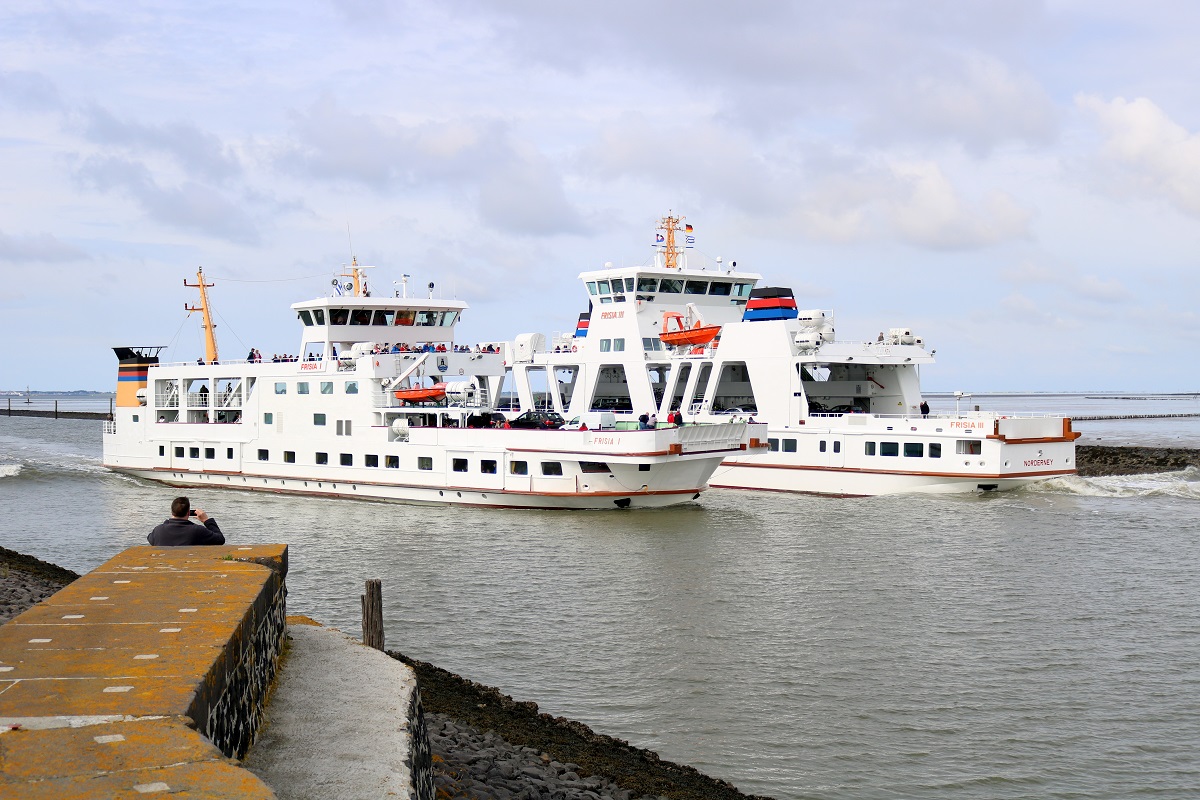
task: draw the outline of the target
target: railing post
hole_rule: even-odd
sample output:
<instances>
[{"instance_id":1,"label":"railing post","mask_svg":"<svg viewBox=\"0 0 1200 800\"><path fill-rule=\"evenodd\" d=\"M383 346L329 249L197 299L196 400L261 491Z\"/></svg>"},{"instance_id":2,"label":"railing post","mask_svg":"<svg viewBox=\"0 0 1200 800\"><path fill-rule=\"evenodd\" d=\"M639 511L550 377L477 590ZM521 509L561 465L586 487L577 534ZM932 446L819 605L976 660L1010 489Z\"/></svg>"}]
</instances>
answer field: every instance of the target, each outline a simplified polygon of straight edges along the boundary
<instances>
[{"instance_id":1,"label":"railing post","mask_svg":"<svg viewBox=\"0 0 1200 800\"><path fill-rule=\"evenodd\" d=\"M365 584L365 593L360 598L362 609L362 643L368 646L382 651L384 647L384 633L382 607L381 579L368 579Z\"/></svg>"}]
</instances>

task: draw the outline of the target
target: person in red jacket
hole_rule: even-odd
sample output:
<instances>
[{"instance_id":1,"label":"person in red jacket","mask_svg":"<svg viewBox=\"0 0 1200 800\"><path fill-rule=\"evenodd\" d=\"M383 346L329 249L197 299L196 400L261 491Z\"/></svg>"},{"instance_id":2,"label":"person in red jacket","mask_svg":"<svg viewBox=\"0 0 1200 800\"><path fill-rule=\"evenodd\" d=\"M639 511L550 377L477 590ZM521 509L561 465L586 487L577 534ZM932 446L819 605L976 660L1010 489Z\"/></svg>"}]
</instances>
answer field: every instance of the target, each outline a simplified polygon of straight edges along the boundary
<instances>
[{"instance_id":1,"label":"person in red jacket","mask_svg":"<svg viewBox=\"0 0 1200 800\"><path fill-rule=\"evenodd\" d=\"M157 546L177 546L220 545L225 543L225 538L215 520L200 509L192 510L188 497L178 497L172 502L171 509L172 517L155 527L147 538L150 545ZM202 524L192 523L188 518L193 514Z\"/></svg>"}]
</instances>

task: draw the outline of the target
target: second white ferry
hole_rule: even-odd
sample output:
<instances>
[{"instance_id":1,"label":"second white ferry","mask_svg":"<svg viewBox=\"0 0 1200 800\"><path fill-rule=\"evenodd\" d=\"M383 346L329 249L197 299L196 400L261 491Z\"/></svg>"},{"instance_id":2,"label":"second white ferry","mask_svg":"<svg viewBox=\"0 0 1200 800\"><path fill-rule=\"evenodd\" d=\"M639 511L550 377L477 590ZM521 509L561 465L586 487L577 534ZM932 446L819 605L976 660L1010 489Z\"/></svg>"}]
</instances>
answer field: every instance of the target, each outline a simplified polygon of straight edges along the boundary
<instances>
[{"instance_id":1,"label":"second white ferry","mask_svg":"<svg viewBox=\"0 0 1200 800\"><path fill-rule=\"evenodd\" d=\"M547 408L569 417L605 409L627 419L652 412L660 422L680 413L687 423L750 418L769 425L768 451L732 454L712 478L712 486L854 496L907 492L961 492L1012 488L1054 476L1075 474L1075 433L1068 418L1059 415L1021 416L977 411L931 414L921 392L919 370L935 360L911 329L897 326L866 341L836 338L832 311L799 309L790 289L758 286L762 277L719 262L710 269L688 268L685 244L677 244L676 232L692 237L691 226L671 215L660 221L654 264L600 269L580 274L590 302L574 331L555 335L528 334L517 339L530 354L512 366L515 400L520 409Z\"/></svg>"},{"instance_id":2,"label":"second white ferry","mask_svg":"<svg viewBox=\"0 0 1200 800\"><path fill-rule=\"evenodd\" d=\"M299 353L279 359L219 359L203 273L197 272L200 306L187 309L203 313L207 353L195 363L159 363L160 347L116 347L120 367L114 419L105 424L102 461L110 469L180 487L216 487L426 503L529 508L605 509L668 506L696 499L724 458L766 447L749 436L755 425L736 423L640 429L636 423L616 422L612 414L589 415L590 424L560 430L561 418L544 412L504 416L492 409L511 361L528 355L506 345L468 346L454 343L454 329L466 303L429 297L371 297L356 263L341 294L293 304L292 308L303 329Z\"/></svg>"}]
</instances>

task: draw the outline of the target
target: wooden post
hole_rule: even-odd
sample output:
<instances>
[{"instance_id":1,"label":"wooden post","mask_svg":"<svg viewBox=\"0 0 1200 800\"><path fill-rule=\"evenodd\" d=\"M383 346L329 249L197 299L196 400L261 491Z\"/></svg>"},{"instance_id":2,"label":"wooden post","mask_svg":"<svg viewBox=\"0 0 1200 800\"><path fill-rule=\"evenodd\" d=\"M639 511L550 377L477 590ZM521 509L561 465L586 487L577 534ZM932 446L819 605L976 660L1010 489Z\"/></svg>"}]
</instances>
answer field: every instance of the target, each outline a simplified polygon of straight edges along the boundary
<instances>
[{"instance_id":1,"label":"wooden post","mask_svg":"<svg viewBox=\"0 0 1200 800\"><path fill-rule=\"evenodd\" d=\"M54 419L58 420L58 400L55 400L54 417Z\"/></svg>"},{"instance_id":2,"label":"wooden post","mask_svg":"<svg viewBox=\"0 0 1200 800\"><path fill-rule=\"evenodd\" d=\"M384 631L382 607L381 579L368 579L365 584L365 594L360 596L362 607L362 642L366 645L382 651L384 647Z\"/></svg>"}]
</instances>

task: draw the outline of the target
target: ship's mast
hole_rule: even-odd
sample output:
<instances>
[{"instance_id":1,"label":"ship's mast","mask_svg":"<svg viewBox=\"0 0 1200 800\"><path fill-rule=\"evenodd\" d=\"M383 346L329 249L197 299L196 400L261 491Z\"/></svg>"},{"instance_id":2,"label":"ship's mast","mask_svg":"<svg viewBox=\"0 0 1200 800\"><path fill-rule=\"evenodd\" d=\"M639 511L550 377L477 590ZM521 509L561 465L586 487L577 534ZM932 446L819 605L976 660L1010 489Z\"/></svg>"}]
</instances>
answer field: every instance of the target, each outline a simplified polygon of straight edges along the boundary
<instances>
[{"instance_id":1,"label":"ship's mast","mask_svg":"<svg viewBox=\"0 0 1200 800\"><path fill-rule=\"evenodd\" d=\"M218 350L215 337L215 326L212 321L206 288L216 285L204 283L202 267L198 267L197 284L189 284L184 278L184 285L188 287L199 288L200 298L200 307L185 305L185 309L189 312L201 311L203 315L203 328L205 332L206 350L206 362L212 364L218 363Z\"/></svg>"},{"instance_id":2,"label":"ship's mast","mask_svg":"<svg viewBox=\"0 0 1200 800\"><path fill-rule=\"evenodd\" d=\"M676 248L675 241L675 232L684 230L682 224L684 217L675 217L669 212L668 216L661 219L659 229L665 231L664 268L678 269L678 257L681 251Z\"/></svg>"},{"instance_id":3,"label":"ship's mast","mask_svg":"<svg viewBox=\"0 0 1200 800\"><path fill-rule=\"evenodd\" d=\"M362 271L368 267L360 267L357 263L356 257L352 257L352 263L349 268L350 272L343 272L340 277L348 277L353 279L353 296L358 297L367 296L367 291L365 283L365 273Z\"/></svg>"}]
</instances>

